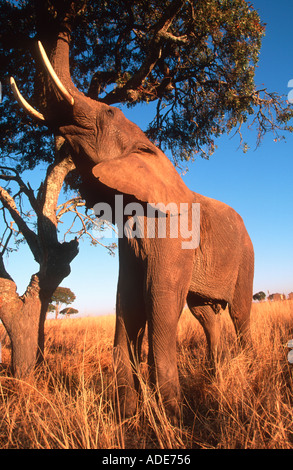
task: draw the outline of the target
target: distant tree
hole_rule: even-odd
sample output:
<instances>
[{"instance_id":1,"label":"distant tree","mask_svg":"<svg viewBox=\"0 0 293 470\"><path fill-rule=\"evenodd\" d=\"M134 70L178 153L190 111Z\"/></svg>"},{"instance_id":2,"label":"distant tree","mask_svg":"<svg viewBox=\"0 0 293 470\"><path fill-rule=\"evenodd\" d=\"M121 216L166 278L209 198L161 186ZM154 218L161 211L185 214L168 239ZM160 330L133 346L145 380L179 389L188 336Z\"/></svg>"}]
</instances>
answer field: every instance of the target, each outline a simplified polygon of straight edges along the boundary
<instances>
[{"instance_id":1,"label":"distant tree","mask_svg":"<svg viewBox=\"0 0 293 470\"><path fill-rule=\"evenodd\" d=\"M55 291L51 299L51 303L50 303L48 308L48 312L55 312L55 319L57 319L60 312L61 305L68 305L72 303L73 303L76 298L75 294L68 288L64 287L58 287Z\"/></svg>"},{"instance_id":2,"label":"distant tree","mask_svg":"<svg viewBox=\"0 0 293 470\"><path fill-rule=\"evenodd\" d=\"M262 291L259 292L253 295L253 300L260 301L261 301L265 300L266 296L266 294Z\"/></svg>"},{"instance_id":3,"label":"distant tree","mask_svg":"<svg viewBox=\"0 0 293 470\"><path fill-rule=\"evenodd\" d=\"M79 312L78 310L71 307L67 307L63 309L59 312L59 313L63 315L68 316L73 314L77 314Z\"/></svg>"},{"instance_id":4,"label":"distant tree","mask_svg":"<svg viewBox=\"0 0 293 470\"><path fill-rule=\"evenodd\" d=\"M285 298L287 297L283 294L278 293L274 293L274 294L269 295L268 299L272 301L279 301L287 299Z\"/></svg>"}]
</instances>

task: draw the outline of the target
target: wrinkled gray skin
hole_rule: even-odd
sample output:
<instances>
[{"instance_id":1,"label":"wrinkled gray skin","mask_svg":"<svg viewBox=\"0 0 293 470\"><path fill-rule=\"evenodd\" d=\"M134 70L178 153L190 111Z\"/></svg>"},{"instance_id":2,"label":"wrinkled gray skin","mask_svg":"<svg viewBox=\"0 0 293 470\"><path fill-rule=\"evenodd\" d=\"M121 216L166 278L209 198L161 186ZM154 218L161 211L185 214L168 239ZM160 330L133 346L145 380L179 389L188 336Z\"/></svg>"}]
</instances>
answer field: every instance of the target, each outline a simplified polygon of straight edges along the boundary
<instances>
[{"instance_id":1,"label":"wrinkled gray skin","mask_svg":"<svg viewBox=\"0 0 293 470\"><path fill-rule=\"evenodd\" d=\"M83 181L82 192L89 206L101 201L113 204L114 194L125 195L125 202L162 203L188 203L190 208L193 202L200 203L201 216L200 245L197 249L182 249L182 238L119 238L119 276L117 292L116 327L114 345L114 354L121 411L126 417L136 411L137 396L133 371L133 351L139 362L143 334L147 322L149 346L148 360L152 382L157 385L168 410L172 417L179 415L181 396L177 369L176 346L176 327L185 302L204 328L211 357L217 354L219 335L217 324L217 312L227 305L238 336L245 344L249 339L249 325L254 265L253 247L241 218L233 209L222 203L192 192L187 187L168 158L148 140L144 133L118 109L86 97L76 89L68 76L60 77L76 101L72 109L67 103L56 103L56 107L47 109L47 123L66 139L70 146L72 156Z\"/></svg>"}]
</instances>

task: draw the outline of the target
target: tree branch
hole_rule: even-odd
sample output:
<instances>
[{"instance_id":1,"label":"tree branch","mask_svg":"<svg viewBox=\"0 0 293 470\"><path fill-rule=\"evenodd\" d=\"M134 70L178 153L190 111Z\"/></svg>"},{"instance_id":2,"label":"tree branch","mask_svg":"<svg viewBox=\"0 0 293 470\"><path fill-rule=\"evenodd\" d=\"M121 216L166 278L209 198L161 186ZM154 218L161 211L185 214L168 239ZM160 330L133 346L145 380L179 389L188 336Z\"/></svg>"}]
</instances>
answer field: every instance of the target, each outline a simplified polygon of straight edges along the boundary
<instances>
[{"instance_id":1,"label":"tree branch","mask_svg":"<svg viewBox=\"0 0 293 470\"><path fill-rule=\"evenodd\" d=\"M85 203L80 197L76 197L62 204L57 208L58 212L57 218L59 222L61 218L65 213L70 212L75 215L72 224L64 235L64 241L68 233L73 233L77 235L77 239L81 238L83 235L87 235L90 239L93 246L98 244L106 248L111 255L115 255L116 242L109 245L104 244L97 238L90 233L89 228L96 228L97 230L101 230L101 224L96 222L90 215L84 214L78 210L78 207L85 207ZM80 220L81 228L75 231L72 230L75 224L76 220ZM105 222L107 226L115 232L116 231L112 224Z\"/></svg>"},{"instance_id":2,"label":"tree branch","mask_svg":"<svg viewBox=\"0 0 293 470\"><path fill-rule=\"evenodd\" d=\"M118 73L115 71L97 71L92 77L90 85L88 91L87 96L88 96L93 99L97 99L102 92L104 92L107 86L113 83L115 83L118 78Z\"/></svg>"},{"instance_id":3,"label":"tree branch","mask_svg":"<svg viewBox=\"0 0 293 470\"><path fill-rule=\"evenodd\" d=\"M160 37L165 40L169 41L176 44L186 44L188 43L188 39L187 35L179 36L175 36L172 34L166 31L162 31L161 33L160 31Z\"/></svg>"},{"instance_id":4,"label":"tree branch","mask_svg":"<svg viewBox=\"0 0 293 470\"><path fill-rule=\"evenodd\" d=\"M63 183L65 178L69 172L75 169L75 166L69 154L64 158L50 166L48 169L45 181L40 190L39 198L41 206L41 212L38 218L39 233L41 234L42 238L46 240L46 245L58 243L56 227L58 223L56 213L58 200Z\"/></svg>"},{"instance_id":5,"label":"tree branch","mask_svg":"<svg viewBox=\"0 0 293 470\"><path fill-rule=\"evenodd\" d=\"M148 52L145 62L141 65L140 69L129 79L123 87L118 87L104 97L101 101L110 105L118 102L129 101L135 101L137 94L136 90L141 86L143 82L153 69L159 59L160 59L162 51L162 39L166 39L174 41L184 42L188 41L186 37L177 38L168 32L168 30L177 14L181 9L185 2L185 0L178 0L172 2L171 6L165 12L154 27L154 33L146 48Z\"/></svg>"},{"instance_id":6,"label":"tree branch","mask_svg":"<svg viewBox=\"0 0 293 470\"><path fill-rule=\"evenodd\" d=\"M5 208L8 210L11 216L17 225L20 231L23 235L27 242L33 254L36 261L39 262L40 260L40 252L37 235L29 228L23 219L16 206L14 199L10 195L7 190L0 186L0 200Z\"/></svg>"},{"instance_id":7,"label":"tree branch","mask_svg":"<svg viewBox=\"0 0 293 470\"><path fill-rule=\"evenodd\" d=\"M14 282L10 275L9 274L6 270L5 265L4 267L3 257L1 253L0 256L0 279L6 279Z\"/></svg>"},{"instance_id":8,"label":"tree branch","mask_svg":"<svg viewBox=\"0 0 293 470\"><path fill-rule=\"evenodd\" d=\"M1 239L0 245L2 249L0 254L3 256L8 247L9 242L12 236L13 232L14 231L12 226L13 224L13 222L12 221L9 227L7 223L5 220L6 225L6 229L4 231L3 235ZM8 231L9 229L9 233L7 237L5 242L3 242L6 234L7 229Z\"/></svg>"},{"instance_id":9,"label":"tree branch","mask_svg":"<svg viewBox=\"0 0 293 470\"><path fill-rule=\"evenodd\" d=\"M18 183L20 189L19 193L23 193L27 196L32 207L35 211L37 214L39 211L39 207L33 191L30 185L26 185L20 176L18 171L16 169L9 167L4 166L0 166L0 170L5 171L13 172L14 174L15 175L4 174L6 173L0 174L0 179L8 181L14 181Z\"/></svg>"}]
</instances>

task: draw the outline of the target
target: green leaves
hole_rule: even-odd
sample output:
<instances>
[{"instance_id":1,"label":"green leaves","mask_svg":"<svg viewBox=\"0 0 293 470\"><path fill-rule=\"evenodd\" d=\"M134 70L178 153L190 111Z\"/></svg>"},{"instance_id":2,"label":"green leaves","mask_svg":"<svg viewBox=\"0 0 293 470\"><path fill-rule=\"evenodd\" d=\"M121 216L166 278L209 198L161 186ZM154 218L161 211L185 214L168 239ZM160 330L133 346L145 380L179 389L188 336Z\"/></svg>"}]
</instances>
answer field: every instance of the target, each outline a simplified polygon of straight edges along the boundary
<instances>
[{"instance_id":1,"label":"green leaves","mask_svg":"<svg viewBox=\"0 0 293 470\"><path fill-rule=\"evenodd\" d=\"M253 124L259 137L265 132L281 129L291 130L292 107L288 107L280 96L270 94L265 90L259 91L255 89L254 76L265 28L252 4L243 0L137 0L130 2L125 0L64 2L46 0L47 6L47 27L42 29L43 36L66 27L66 18L75 8L75 21L72 31L71 54L71 73L75 84L94 99L99 99L109 104L122 103L133 107L138 103L156 102L153 120L149 123L147 131L150 138L158 143L162 148L171 150L175 162L189 159L199 154L207 158L213 151L215 138L234 129L239 131L244 122ZM0 43L4 52L0 70L2 77L15 74L24 95L37 109L39 104L38 90L34 89L34 63L31 46L36 33L36 25L40 25L39 10L32 8L33 2L22 1L16 9L14 3L1 0L0 7L3 26ZM38 127L19 110L6 89L0 122L0 133L5 136L1 151L3 156L8 156L11 151L18 153L24 168L32 168L39 160L52 161L52 143L45 127Z\"/></svg>"}]
</instances>

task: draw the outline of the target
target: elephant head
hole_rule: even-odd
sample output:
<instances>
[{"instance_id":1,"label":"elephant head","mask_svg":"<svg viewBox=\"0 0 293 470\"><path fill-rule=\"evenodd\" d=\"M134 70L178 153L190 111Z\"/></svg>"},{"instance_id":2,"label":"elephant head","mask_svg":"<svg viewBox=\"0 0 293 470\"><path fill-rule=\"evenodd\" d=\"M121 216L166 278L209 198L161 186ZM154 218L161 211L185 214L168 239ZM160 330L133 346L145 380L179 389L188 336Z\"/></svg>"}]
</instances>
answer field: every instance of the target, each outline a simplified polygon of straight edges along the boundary
<instances>
[{"instance_id":1,"label":"elephant head","mask_svg":"<svg viewBox=\"0 0 293 470\"><path fill-rule=\"evenodd\" d=\"M120 109L92 99L86 96L75 87L68 72L61 74L61 80L56 74L40 42L38 42L39 51L55 90L55 103L50 95L50 104L43 114L36 111L22 98L12 77L11 86L17 99L30 115L48 125L55 133L64 137L69 144L74 162L83 180L84 186L89 186L91 195L95 192L94 187L97 180L104 185L124 194L133 196L140 201L157 204L162 203L166 205L173 202L193 202L192 192L187 188L176 170L165 154L151 142L137 125L127 119ZM91 203L98 202L91 199Z\"/></svg>"}]
</instances>

